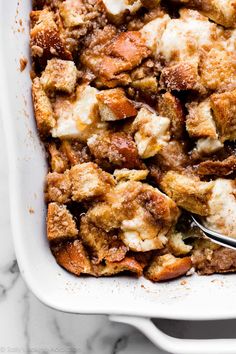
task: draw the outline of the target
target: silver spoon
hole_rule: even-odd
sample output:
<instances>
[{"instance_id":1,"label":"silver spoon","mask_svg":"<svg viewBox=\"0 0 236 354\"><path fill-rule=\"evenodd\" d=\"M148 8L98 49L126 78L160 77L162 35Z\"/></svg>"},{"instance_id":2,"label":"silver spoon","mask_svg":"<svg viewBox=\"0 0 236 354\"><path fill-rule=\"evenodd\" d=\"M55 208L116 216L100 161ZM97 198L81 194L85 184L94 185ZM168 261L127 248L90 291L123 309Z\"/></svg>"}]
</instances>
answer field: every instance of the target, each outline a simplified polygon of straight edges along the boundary
<instances>
[{"instance_id":1,"label":"silver spoon","mask_svg":"<svg viewBox=\"0 0 236 354\"><path fill-rule=\"evenodd\" d=\"M198 221L196 216L191 215L193 221L203 232L206 237L210 239L215 243L228 248L236 250L236 237L235 239L221 234L215 231L209 229L204 226Z\"/></svg>"}]
</instances>

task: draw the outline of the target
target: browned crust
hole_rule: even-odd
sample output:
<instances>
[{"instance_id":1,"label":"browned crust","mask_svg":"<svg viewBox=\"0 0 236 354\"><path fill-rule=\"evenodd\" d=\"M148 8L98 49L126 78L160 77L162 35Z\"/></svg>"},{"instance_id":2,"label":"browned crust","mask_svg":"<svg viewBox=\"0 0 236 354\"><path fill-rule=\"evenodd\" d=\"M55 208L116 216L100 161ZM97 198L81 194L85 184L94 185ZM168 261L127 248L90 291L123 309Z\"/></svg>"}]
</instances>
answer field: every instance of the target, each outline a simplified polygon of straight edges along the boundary
<instances>
[{"instance_id":1,"label":"browned crust","mask_svg":"<svg viewBox=\"0 0 236 354\"><path fill-rule=\"evenodd\" d=\"M60 36L59 30L55 21L54 20L54 13L45 9L41 11L32 11L30 15L31 22L32 26L30 33L31 39L30 43L32 52L32 56L37 56L45 61L53 57L57 56L63 59L68 60L72 60L72 55L67 49Z\"/></svg>"},{"instance_id":2,"label":"browned crust","mask_svg":"<svg viewBox=\"0 0 236 354\"><path fill-rule=\"evenodd\" d=\"M129 99L127 99L123 90L119 88L114 89L101 91L98 95L97 93L97 98L99 105L100 109L104 106L110 109L113 117L112 117L105 119L104 118L102 114L102 120L108 120L106 121L113 120L120 120L125 118L132 117L136 116L137 112L137 110Z\"/></svg>"},{"instance_id":3,"label":"browned crust","mask_svg":"<svg viewBox=\"0 0 236 354\"><path fill-rule=\"evenodd\" d=\"M199 82L199 78L196 66L191 63L187 62L180 62L182 63L175 64L169 67L165 67L162 71L161 78L161 82L162 86L168 90L172 91L173 90L179 91L194 90L199 90L200 88Z\"/></svg>"},{"instance_id":4,"label":"browned crust","mask_svg":"<svg viewBox=\"0 0 236 354\"><path fill-rule=\"evenodd\" d=\"M235 172L236 170L236 156L234 155L233 155L222 161L212 161L210 160L201 162L197 167L196 165L196 172L201 176L205 176L209 175L220 176L222 177L227 176Z\"/></svg>"},{"instance_id":5,"label":"browned crust","mask_svg":"<svg viewBox=\"0 0 236 354\"><path fill-rule=\"evenodd\" d=\"M65 205L61 205L57 203L51 203L48 205L47 222L47 236L49 241L62 240L60 239L70 238L74 238L78 236L78 230L75 222L72 215L67 209Z\"/></svg>"},{"instance_id":6,"label":"browned crust","mask_svg":"<svg viewBox=\"0 0 236 354\"><path fill-rule=\"evenodd\" d=\"M180 100L170 93L168 92L164 94L159 98L157 109L160 116L167 117L171 120L171 129L172 137L178 139L182 138L183 136L184 131L185 127L185 117L182 106Z\"/></svg>"},{"instance_id":7,"label":"browned crust","mask_svg":"<svg viewBox=\"0 0 236 354\"><path fill-rule=\"evenodd\" d=\"M34 106L35 117L38 129L39 132L42 137L47 137L50 133L52 128L55 126L56 122L50 101L43 89L41 84L39 78L35 78L33 82L32 89L33 104Z\"/></svg>"},{"instance_id":8,"label":"browned crust","mask_svg":"<svg viewBox=\"0 0 236 354\"><path fill-rule=\"evenodd\" d=\"M177 258L169 254L162 256L156 256L148 268L145 272L145 275L148 279L154 281L152 282L157 282L169 280L179 277L186 274L191 268L192 266L191 257ZM169 256L171 256L171 262L169 262Z\"/></svg>"},{"instance_id":9,"label":"browned crust","mask_svg":"<svg viewBox=\"0 0 236 354\"><path fill-rule=\"evenodd\" d=\"M236 90L222 93L216 93L211 96L211 103L216 123L223 141L228 140L232 140L236 139Z\"/></svg>"}]
</instances>

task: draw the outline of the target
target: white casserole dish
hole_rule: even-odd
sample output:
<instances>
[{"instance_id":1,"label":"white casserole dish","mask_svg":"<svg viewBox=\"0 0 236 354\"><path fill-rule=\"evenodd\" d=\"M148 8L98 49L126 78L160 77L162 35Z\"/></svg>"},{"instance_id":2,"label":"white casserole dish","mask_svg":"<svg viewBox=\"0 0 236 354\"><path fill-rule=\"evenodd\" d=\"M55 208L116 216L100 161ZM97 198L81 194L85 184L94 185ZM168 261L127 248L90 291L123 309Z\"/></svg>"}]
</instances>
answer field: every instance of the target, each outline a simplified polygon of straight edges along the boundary
<instances>
[{"instance_id":1,"label":"white casserole dish","mask_svg":"<svg viewBox=\"0 0 236 354\"><path fill-rule=\"evenodd\" d=\"M207 320L236 318L236 275L205 277L194 276L187 279L187 285L181 285L180 280L161 284L153 284L143 278L137 279L125 277L105 278L96 279L89 277L77 278L60 268L56 263L50 252L46 238L45 225L45 209L43 191L45 174L47 169L43 147L40 143L34 123L31 98L31 83L29 75L30 63L21 74L19 67L20 58L25 57L29 59L29 51L28 18L31 7L31 0L12 0L8 1L0 0L0 100L9 157L10 194L11 204L11 216L16 254L22 274L27 284L32 291L43 303L58 310L76 313L117 315L111 319L129 323L139 328L155 343L170 352L185 354L205 354L212 353L217 354L236 353L236 340L186 341L171 338L159 331L148 318L152 317L185 320Z\"/></svg>"}]
</instances>

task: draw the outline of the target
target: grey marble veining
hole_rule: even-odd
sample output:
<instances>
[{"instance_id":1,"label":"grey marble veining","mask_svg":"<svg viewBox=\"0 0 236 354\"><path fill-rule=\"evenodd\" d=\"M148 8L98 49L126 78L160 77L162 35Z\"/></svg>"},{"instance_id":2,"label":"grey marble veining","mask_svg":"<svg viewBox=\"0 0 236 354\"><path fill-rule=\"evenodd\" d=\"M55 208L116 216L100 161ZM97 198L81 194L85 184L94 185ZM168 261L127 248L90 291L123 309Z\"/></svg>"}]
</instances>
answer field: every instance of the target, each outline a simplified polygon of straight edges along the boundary
<instances>
[{"instance_id":1,"label":"grey marble veining","mask_svg":"<svg viewBox=\"0 0 236 354\"><path fill-rule=\"evenodd\" d=\"M0 353L30 353L51 354L55 353L86 354L141 354L145 353L150 354L159 354L163 353L155 348L144 336L133 328L125 325L110 323L107 316L89 316L68 314L59 312L49 308L38 301L35 297L27 288L19 272L18 266L15 257L11 234L10 225L8 191L8 177L6 152L2 124L0 119L0 174L1 178L0 189L0 227L1 231L0 236L1 241L0 244Z\"/></svg>"}]
</instances>

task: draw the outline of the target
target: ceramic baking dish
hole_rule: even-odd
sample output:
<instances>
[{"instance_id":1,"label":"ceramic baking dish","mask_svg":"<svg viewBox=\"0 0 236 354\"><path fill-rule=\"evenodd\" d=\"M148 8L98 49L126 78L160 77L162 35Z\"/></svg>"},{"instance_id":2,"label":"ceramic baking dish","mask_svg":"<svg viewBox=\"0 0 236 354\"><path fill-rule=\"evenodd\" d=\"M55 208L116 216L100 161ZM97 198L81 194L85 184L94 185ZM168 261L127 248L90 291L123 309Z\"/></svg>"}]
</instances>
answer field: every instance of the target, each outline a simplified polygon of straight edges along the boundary
<instances>
[{"instance_id":1,"label":"ceramic baking dish","mask_svg":"<svg viewBox=\"0 0 236 354\"><path fill-rule=\"evenodd\" d=\"M31 290L43 303L58 310L75 313L116 315L110 319L129 323L139 328L155 343L170 352L185 354L205 354L212 353L217 354L236 353L236 340L186 341L169 337L156 328L149 318L158 318L196 320L207 320L236 318L236 275L205 277L192 276L184 286L179 279L170 283L154 284L142 278L138 280L124 276L111 278L103 278L97 279L90 277L77 278L60 268L56 263L50 252L46 238L45 225L45 207L43 197L44 179L47 167L43 148L38 138L34 122L31 99L30 62L22 73L20 70L20 59L29 57L28 17L31 7L31 0L12 0L8 1L0 0L0 100L9 157L10 198L11 202L11 217L16 254L22 275Z\"/></svg>"}]
</instances>

